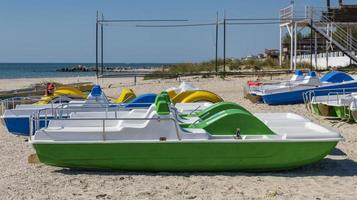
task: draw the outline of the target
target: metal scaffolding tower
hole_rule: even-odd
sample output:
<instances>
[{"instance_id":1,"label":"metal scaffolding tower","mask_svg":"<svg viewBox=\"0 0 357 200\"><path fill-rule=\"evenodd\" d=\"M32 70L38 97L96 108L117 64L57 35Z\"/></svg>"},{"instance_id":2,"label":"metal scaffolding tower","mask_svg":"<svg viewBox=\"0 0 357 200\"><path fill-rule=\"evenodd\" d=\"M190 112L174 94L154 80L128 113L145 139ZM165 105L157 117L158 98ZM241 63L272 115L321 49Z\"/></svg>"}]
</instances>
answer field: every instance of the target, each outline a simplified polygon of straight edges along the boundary
<instances>
[{"instance_id":1,"label":"metal scaffolding tower","mask_svg":"<svg viewBox=\"0 0 357 200\"><path fill-rule=\"evenodd\" d=\"M357 62L357 58L356 54L357 50L357 39L352 36L351 28L357 26L357 20L353 21L345 22L347 18L344 19L340 13L344 6L340 0L340 7L336 9L330 9L330 1L327 1L328 8L307 7L307 5L304 10L296 10L293 3L287 7L280 10L279 14L280 18L280 64L282 64L283 58L283 46L282 41L283 37L283 32L286 28L288 34L290 37L290 48L289 52L290 66L291 71L297 69L297 57L299 52L298 45L298 33L302 31L305 27L310 27L310 51L309 53L311 57L310 61L311 63L315 60L315 67L317 63L317 35L320 35L325 41L325 53L327 66L328 66L329 52L338 50L351 59L351 61ZM315 34L315 39L313 44L313 35L313 31ZM313 59L314 55L315 59Z\"/></svg>"}]
</instances>

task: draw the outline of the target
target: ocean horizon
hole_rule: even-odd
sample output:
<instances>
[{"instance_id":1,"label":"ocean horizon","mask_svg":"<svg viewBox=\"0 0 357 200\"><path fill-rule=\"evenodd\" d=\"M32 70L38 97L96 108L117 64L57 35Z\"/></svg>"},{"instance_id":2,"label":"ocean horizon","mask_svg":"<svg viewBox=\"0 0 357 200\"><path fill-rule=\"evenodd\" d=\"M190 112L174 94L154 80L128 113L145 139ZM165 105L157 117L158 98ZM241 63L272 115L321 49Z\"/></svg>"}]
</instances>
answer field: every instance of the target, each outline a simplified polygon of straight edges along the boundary
<instances>
[{"instance_id":1,"label":"ocean horizon","mask_svg":"<svg viewBox=\"0 0 357 200\"><path fill-rule=\"evenodd\" d=\"M79 65L89 67L94 67L96 63L0 63L0 79L5 79L28 78L33 78L56 77L70 77L95 76L96 73L94 71L86 72L66 72L56 71L63 68L67 68L74 67ZM133 68L144 67L159 67L166 64L171 64L169 63L105 63L104 66L107 67L129 67Z\"/></svg>"}]
</instances>

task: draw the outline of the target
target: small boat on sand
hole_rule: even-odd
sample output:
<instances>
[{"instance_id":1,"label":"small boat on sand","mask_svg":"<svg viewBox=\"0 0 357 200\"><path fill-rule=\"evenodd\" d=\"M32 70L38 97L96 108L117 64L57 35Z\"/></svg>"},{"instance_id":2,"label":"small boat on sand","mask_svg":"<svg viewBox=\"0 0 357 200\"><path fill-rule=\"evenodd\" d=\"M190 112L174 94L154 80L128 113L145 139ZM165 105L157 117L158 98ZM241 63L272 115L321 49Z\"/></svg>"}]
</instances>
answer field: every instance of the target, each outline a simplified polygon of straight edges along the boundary
<instances>
[{"instance_id":1,"label":"small boat on sand","mask_svg":"<svg viewBox=\"0 0 357 200\"><path fill-rule=\"evenodd\" d=\"M265 113L253 114L232 105L225 105L227 109L221 110L207 108L199 117L200 111L190 115L180 116L173 110L167 93L161 93L156 99L150 110L144 114L115 116L102 116L106 114L88 117L84 114L80 117L51 119L45 127L35 129L29 140L36 151L39 159L43 163L54 166L74 168L144 171L264 171L289 169L313 163L323 159L337 144L342 138L339 133L314 123L301 116L291 113ZM218 110L213 114L204 114L210 110ZM34 125L40 119L33 117Z\"/></svg>"},{"instance_id":2,"label":"small boat on sand","mask_svg":"<svg viewBox=\"0 0 357 200\"><path fill-rule=\"evenodd\" d=\"M263 102L270 105L280 105L293 104L304 103L303 94L310 90L322 90L320 91L331 89L355 88L357 88L357 82L354 78L347 74L343 72L337 71L332 71L325 75L320 79L317 76L316 72L310 71L307 76L300 80L291 81L284 83L269 85L264 85L250 89L248 94L251 96L256 96ZM320 92L319 95L327 95L327 93ZM354 91L357 92L357 90Z\"/></svg>"},{"instance_id":3,"label":"small boat on sand","mask_svg":"<svg viewBox=\"0 0 357 200\"><path fill-rule=\"evenodd\" d=\"M222 102L223 100L220 96L210 91L203 90L196 87L191 84L186 82L182 82L178 87L172 87L165 90L168 94L173 103L187 103L204 102L208 102L213 103ZM115 102L116 103L128 103L131 101L123 101L123 99L131 99L137 96L135 94L132 90L124 88L123 89L121 93L121 94ZM154 97L150 103L154 102L155 98ZM156 98L156 93L155 96Z\"/></svg>"},{"instance_id":4,"label":"small boat on sand","mask_svg":"<svg viewBox=\"0 0 357 200\"><path fill-rule=\"evenodd\" d=\"M270 82L252 81L248 81L246 85L243 87L244 93L244 97L250 100L254 103L256 103L262 100L261 96L256 94L260 91L263 91L276 88L283 88L299 84L305 79L305 76L301 70L296 70L290 80L281 81L277 82Z\"/></svg>"},{"instance_id":5,"label":"small boat on sand","mask_svg":"<svg viewBox=\"0 0 357 200\"><path fill-rule=\"evenodd\" d=\"M29 118L34 113L38 113L40 118L44 118L51 119L57 116L56 109L65 108L72 108L71 112L79 112L83 110L90 111L102 110L104 108L110 111L121 113L127 110L137 109L138 110L147 110L148 108L154 101L157 95L151 93L142 95L132 99L129 103L117 104L112 104L102 91L100 87L95 85L86 100L76 100L65 103L35 104L28 104L18 105L13 109L6 109L1 117L2 121L9 132L16 135L23 135L28 136L30 132ZM175 107L177 111L183 114L189 114L206 108L213 104L209 102L198 102L196 103L176 103ZM43 121L38 125L41 127L45 126ZM71 116L70 113L66 113L67 118Z\"/></svg>"},{"instance_id":6,"label":"small boat on sand","mask_svg":"<svg viewBox=\"0 0 357 200\"><path fill-rule=\"evenodd\" d=\"M309 109L315 114L326 117L330 117L342 119L346 120L350 120L354 119L353 117L353 113L355 106L357 98L357 93L351 92L349 91L355 91L351 89L346 89L342 92L335 92L335 90L327 90L329 91L328 95L324 96L315 96L315 94L320 92L320 90L313 90L305 93L305 97L308 110Z\"/></svg>"}]
</instances>

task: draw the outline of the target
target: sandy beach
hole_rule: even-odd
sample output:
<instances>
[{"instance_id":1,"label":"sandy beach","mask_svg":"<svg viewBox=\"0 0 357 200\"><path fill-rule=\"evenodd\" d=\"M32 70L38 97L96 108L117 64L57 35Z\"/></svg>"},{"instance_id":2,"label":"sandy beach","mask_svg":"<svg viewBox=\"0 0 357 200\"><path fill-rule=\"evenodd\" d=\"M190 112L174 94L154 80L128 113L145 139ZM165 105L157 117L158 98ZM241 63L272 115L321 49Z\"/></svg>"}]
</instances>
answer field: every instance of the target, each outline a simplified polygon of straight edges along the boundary
<instances>
[{"instance_id":1,"label":"sandy beach","mask_svg":"<svg viewBox=\"0 0 357 200\"><path fill-rule=\"evenodd\" d=\"M308 112L304 105L270 106L262 104L253 104L243 97L242 86L249 78L230 77L224 80L220 78L200 78L188 77L180 80L185 80L200 88L212 91L220 95L224 100L237 102L252 112L294 112L307 117L315 122L326 126L330 126L340 131L345 140L339 143L337 147L328 157L317 163L293 170L276 172L254 173L230 172L206 173L167 173L121 172L99 171L73 170L48 166L41 164L28 164L28 156L36 152L27 143L25 137L19 137L6 133L4 127L0 127L1 174L0 179L0 199L357 199L357 123L340 123L315 116ZM111 97L118 97L122 86L129 86L138 94L149 92L159 92L166 88L179 85L179 81L174 79L162 80L146 80L138 79L138 85L133 85L133 78L111 78L99 82L103 87L106 94ZM10 89L23 88L32 83L39 83L40 79L0 79L1 89ZM43 81L58 81L64 83L80 81L96 81L95 77L81 77L79 78L59 78L43 79Z\"/></svg>"}]
</instances>

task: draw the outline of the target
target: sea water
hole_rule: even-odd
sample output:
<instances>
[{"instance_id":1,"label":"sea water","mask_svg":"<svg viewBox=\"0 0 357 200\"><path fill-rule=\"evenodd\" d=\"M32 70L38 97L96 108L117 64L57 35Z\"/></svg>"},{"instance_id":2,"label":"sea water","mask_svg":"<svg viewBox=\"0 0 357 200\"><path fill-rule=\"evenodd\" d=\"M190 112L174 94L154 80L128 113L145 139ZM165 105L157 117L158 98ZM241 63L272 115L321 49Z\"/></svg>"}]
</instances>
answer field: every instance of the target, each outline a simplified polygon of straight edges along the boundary
<instances>
[{"instance_id":1,"label":"sea water","mask_svg":"<svg viewBox=\"0 0 357 200\"><path fill-rule=\"evenodd\" d=\"M94 67L96 63L0 63L0 79L30 78L55 77L66 77L89 76L95 76L95 72L64 72L56 71L62 68L69 68L74 67L79 65L89 67ZM142 67L158 67L164 65L161 63L107 63L103 66L108 67L129 67L133 68Z\"/></svg>"}]
</instances>

